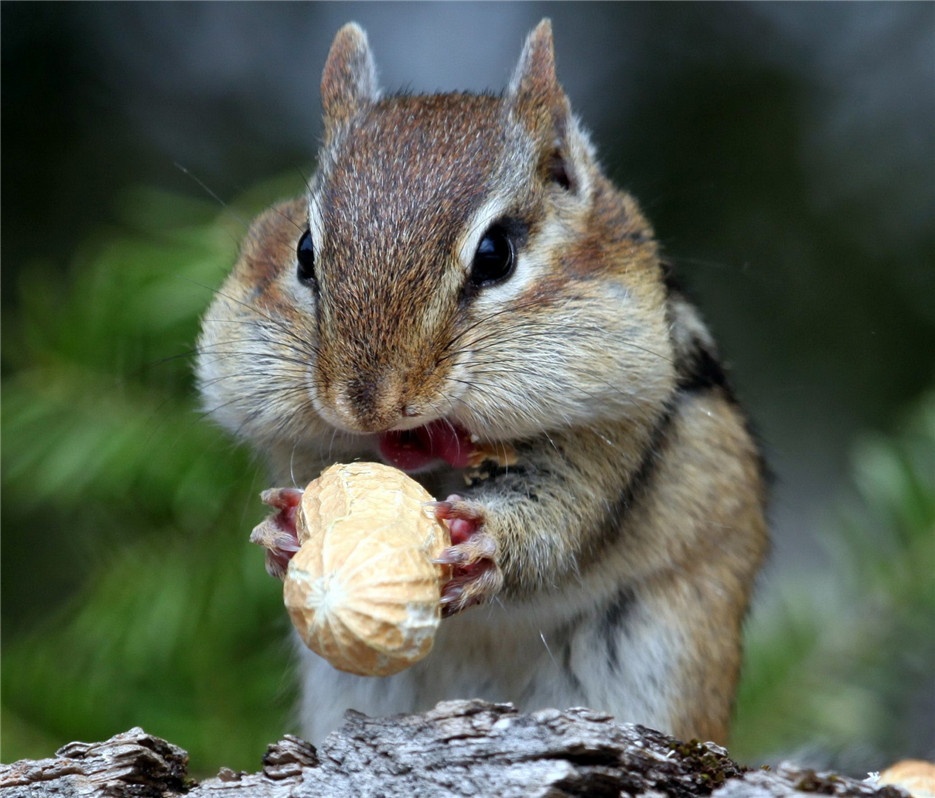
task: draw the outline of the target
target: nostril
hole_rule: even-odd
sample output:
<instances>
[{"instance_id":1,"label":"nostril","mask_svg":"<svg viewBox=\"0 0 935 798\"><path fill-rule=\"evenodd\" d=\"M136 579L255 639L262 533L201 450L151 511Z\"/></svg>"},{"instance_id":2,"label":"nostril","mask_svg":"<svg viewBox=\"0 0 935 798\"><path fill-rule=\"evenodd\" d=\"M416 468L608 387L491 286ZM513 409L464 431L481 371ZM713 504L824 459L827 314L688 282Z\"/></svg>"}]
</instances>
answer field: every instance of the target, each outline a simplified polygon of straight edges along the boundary
<instances>
[{"instance_id":1,"label":"nostril","mask_svg":"<svg viewBox=\"0 0 935 798\"><path fill-rule=\"evenodd\" d=\"M378 394L378 380L370 377L359 377L349 380L346 387L345 396L348 404L352 407L362 409L369 412L375 405Z\"/></svg>"},{"instance_id":2,"label":"nostril","mask_svg":"<svg viewBox=\"0 0 935 798\"><path fill-rule=\"evenodd\" d=\"M417 404L409 402L402 394L401 381L394 372L374 368L360 369L347 379L339 381L334 385L331 406L341 417L342 423L353 429L367 432L384 430L398 425L402 417L417 416Z\"/></svg>"}]
</instances>

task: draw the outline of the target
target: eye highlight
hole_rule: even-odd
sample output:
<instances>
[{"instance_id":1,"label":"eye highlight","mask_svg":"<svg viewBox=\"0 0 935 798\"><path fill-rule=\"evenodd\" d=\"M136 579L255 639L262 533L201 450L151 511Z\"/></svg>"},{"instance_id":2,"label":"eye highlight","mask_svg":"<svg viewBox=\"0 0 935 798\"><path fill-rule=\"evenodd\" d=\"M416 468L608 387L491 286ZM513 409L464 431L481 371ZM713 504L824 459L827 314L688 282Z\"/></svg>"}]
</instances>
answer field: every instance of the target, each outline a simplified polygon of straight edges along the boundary
<instances>
[{"instance_id":1,"label":"eye highlight","mask_svg":"<svg viewBox=\"0 0 935 798\"><path fill-rule=\"evenodd\" d=\"M297 264L297 279L304 285L312 287L316 284L314 247L312 241L310 231L307 229L302 235L299 240L296 248Z\"/></svg>"},{"instance_id":2,"label":"eye highlight","mask_svg":"<svg viewBox=\"0 0 935 798\"><path fill-rule=\"evenodd\" d=\"M516 257L516 247L510 232L504 224L498 223L491 226L480 240L472 262L471 272L469 278L472 285L477 288L484 287L500 282L508 278L514 272Z\"/></svg>"}]
</instances>

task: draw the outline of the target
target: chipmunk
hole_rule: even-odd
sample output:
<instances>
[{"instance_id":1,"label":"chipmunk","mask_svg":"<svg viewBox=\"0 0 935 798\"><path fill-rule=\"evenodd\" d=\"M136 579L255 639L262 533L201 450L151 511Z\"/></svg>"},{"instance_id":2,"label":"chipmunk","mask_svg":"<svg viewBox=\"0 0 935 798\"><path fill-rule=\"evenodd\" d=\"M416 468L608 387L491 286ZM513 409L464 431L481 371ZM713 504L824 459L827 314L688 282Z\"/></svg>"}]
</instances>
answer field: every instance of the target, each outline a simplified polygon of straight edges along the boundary
<instances>
[{"instance_id":1,"label":"chipmunk","mask_svg":"<svg viewBox=\"0 0 935 798\"><path fill-rule=\"evenodd\" d=\"M442 596L446 612L431 656L404 672L387 678L349 676L304 651L301 716L304 734L314 742L339 725L347 707L377 715L424 710L443 699L472 697L512 702L524 709L584 705L688 739L726 740L740 663L742 623L767 544L763 466L744 415L730 391L709 331L679 288L636 201L609 182L556 77L551 25L544 19L528 37L508 89L502 94L382 95L365 32L352 22L337 33L322 73L324 138L308 193L262 213L247 233L238 262L203 319L196 370L204 405L213 417L269 460L273 479L302 487L330 463L376 456L416 474L434 496L455 493L433 505L452 533L452 545L439 559L454 570ZM477 451L511 452L474 466Z\"/></svg>"}]
</instances>

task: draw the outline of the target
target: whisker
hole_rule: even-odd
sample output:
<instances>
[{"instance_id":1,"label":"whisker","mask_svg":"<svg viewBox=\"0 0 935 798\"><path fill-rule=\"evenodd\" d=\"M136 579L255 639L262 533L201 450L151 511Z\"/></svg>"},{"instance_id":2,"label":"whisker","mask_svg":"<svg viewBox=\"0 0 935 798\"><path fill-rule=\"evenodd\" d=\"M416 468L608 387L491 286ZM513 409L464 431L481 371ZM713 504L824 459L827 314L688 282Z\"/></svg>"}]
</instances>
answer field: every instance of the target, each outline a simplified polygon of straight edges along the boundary
<instances>
[{"instance_id":1,"label":"whisker","mask_svg":"<svg viewBox=\"0 0 935 798\"><path fill-rule=\"evenodd\" d=\"M211 198L217 202L220 206L226 210L230 210L230 205L213 190L208 186L206 182L192 172L186 167L178 162L173 162L173 166L194 182ZM234 217L246 225L246 220L236 215Z\"/></svg>"}]
</instances>

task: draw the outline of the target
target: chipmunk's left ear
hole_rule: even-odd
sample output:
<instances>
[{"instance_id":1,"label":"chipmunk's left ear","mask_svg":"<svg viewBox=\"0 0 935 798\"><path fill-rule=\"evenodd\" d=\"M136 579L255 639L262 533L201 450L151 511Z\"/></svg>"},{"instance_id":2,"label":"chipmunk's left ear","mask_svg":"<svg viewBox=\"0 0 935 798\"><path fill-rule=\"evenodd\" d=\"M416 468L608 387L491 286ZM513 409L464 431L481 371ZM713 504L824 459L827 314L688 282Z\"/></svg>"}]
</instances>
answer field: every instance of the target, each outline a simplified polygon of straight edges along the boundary
<instances>
[{"instance_id":1,"label":"chipmunk's left ear","mask_svg":"<svg viewBox=\"0 0 935 798\"><path fill-rule=\"evenodd\" d=\"M528 37L509 86L506 99L512 114L526 129L538 144L540 153L539 171L543 179L575 193L587 187L586 165L592 156L589 143L573 117L568 99L557 80L551 23L547 18L541 21Z\"/></svg>"},{"instance_id":2,"label":"chipmunk's left ear","mask_svg":"<svg viewBox=\"0 0 935 798\"><path fill-rule=\"evenodd\" d=\"M543 122L554 123L568 115L570 111L568 101L556 77L554 50L551 21L547 18L542 20L528 36L508 89L508 97L517 116L531 129L536 130Z\"/></svg>"}]
</instances>

